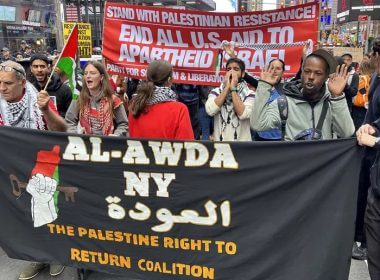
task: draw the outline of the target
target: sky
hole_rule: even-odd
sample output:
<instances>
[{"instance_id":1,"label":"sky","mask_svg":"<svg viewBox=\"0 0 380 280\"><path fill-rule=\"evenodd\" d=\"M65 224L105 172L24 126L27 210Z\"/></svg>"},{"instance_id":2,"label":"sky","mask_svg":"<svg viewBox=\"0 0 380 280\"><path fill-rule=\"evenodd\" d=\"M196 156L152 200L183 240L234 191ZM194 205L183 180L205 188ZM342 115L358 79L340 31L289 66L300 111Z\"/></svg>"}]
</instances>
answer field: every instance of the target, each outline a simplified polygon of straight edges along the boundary
<instances>
[{"instance_id":1,"label":"sky","mask_svg":"<svg viewBox=\"0 0 380 280\"><path fill-rule=\"evenodd\" d=\"M221 12L235 12L235 9L237 0L214 0L216 4L216 11ZM276 0L263 0L264 4L263 3L263 8L264 10L275 9L276 7Z\"/></svg>"},{"instance_id":2,"label":"sky","mask_svg":"<svg viewBox=\"0 0 380 280\"><path fill-rule=\"evenodd\" d=\"M221 12L235 12L236 2L238 0L214 0L216 4L216 11Z\"/></svg>"}]
</instances>

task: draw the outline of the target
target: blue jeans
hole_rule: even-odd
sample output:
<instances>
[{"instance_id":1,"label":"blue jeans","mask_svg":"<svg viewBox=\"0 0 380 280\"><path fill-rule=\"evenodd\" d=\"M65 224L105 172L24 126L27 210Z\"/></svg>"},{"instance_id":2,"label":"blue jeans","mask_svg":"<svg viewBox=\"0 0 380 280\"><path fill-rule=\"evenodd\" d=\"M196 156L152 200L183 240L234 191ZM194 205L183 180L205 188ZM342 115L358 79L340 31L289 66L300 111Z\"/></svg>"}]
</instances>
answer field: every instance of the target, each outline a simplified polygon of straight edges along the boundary
<instances>
[{"instance_id":1,"label":"blue jeans","mask_svg":"<svg viewBox=\"0 0 380 280\"><path fill-rule=\"evenodd\" d=\"M199 108L199 118L200 128L201 140L209 140L210 135L211 131L211 127L213 126L213 118L209 116L206 112L205 107L202 103Z\"/></svg>"}]
</instances>

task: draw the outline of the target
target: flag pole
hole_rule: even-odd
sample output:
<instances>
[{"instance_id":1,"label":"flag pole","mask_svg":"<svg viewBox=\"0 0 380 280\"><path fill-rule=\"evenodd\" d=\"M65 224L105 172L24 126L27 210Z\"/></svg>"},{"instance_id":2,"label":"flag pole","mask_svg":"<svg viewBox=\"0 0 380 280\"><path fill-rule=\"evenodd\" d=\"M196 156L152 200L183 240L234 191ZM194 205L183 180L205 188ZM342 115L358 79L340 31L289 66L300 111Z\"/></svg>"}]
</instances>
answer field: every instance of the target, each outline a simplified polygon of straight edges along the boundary
<instances>
[{"instance_id":1,"label":"flag pole","mask_svg":"<svg viewBox=\"0 0 380 280\"><path fill-rule=\"evenodd\" d=\"M65 50L70 38L71 38L73 32L77 25L77 23L76 22L68 37L66 43L63 48L61 52L58 57L57 62L61 59L61 57L64 52L64 50ZM46 84L43 90L46 91L46 89L51 79L54 74L55 70L57 66L57 64L56 62L53 68Z\"/></svg>"}]
</instances>

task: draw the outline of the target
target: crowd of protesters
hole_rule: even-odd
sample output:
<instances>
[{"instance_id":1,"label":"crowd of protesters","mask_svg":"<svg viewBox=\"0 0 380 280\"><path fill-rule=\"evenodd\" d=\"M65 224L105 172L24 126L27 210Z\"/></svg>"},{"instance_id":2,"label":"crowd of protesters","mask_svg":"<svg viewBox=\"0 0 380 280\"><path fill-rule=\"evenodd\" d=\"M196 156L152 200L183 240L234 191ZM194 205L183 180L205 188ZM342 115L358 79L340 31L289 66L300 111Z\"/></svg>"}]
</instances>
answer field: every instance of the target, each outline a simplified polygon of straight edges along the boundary
<instances>
[{"instance_id":1,"label":"crowd of protesters","mask_svg":"<svg viewBox=\"0 0 380 280\"><path fill-rule=\"evenodd\" d=\"M319 49L303 57L299 75L290 80L284 81L285 62L279 59L272 60L262 71L258 80L247 73L243 61L235 57L233 49L227 47L225 51L230 56L225 65L226 72L223 83L217 87L180 84L173 84L173 68L167 61L159 60L151 62L147 69L147 81L142 81L119 76L109 77L103 62L89 61L83 69L82 87L76 90L79 99L72 99L72 93L64 72L58 67L50 78L53 62L44 54L35 54L24 40L15 58L7 47L2 48L0 68L0 125L44 130L65 131L72 133L150 138L189 140L240 141L318 140L351 137L356 133L359 144L367 147L361 166L355 237L352 254L355 259L369 259L369 269L372 280L380 280L380 188L370 181L370 167L380 159L376 155L380 144L380 109L380 37L374 40L373 52L365 56L357 69L352 60L352 55L348 53L340 57L334 57L327 51ZM19 280L31 279L48 265L39 263L31 263L21 274ZM65 267L57 264L50 266L50 275L59 275ZM29 62L30 76L18 61L26 58Z\"/></svg>"}]
</instances>

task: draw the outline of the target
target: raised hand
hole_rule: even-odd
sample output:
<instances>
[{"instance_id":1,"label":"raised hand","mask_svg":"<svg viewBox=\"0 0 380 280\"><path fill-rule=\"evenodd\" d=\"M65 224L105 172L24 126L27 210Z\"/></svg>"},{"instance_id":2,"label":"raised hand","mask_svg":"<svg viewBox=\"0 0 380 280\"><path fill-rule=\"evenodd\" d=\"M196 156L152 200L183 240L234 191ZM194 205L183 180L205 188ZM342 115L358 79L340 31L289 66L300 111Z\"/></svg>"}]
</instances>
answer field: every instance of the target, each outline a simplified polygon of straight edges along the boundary
<instances>
[{"instance_id":1,"label":"raised hand","mask_svg":"<svg viewBox=\"0 0 380 280\"><path fill-rule=\"evenodd\" d=\"M235 58L236 56L234 50L234 44L229 43L225 43L224 45L223 43L223 50L231 57Z\"/></svg>"},{"instance_id":2,"label":"raised hand","mask_svg":"<svg viewBox=\"0 0 380 280\"><path fill-rule=\"evenodd\" d=\"M333 98L342 95L344 89L347 83L347 82L349 75L347 72L347 66L345 64L337 66L336 71L329 80L328 83L328 88Z\"/></svg>"},{"instance_id":3,"label":"raised hand","mask_svg":"<svg viewBox=\"0 0 380 280\"><path fill-rule=\"evenodd\" d=\"M269 67L269 65L267 65L262 71L260 75L260 79L272 85L272 86L276 84L278 80L278 76L275 75L273 67Z\"/></svg>"}]
</instances>

